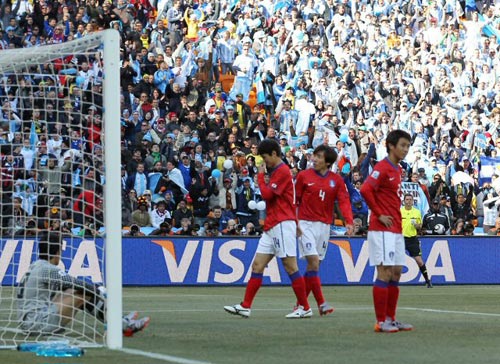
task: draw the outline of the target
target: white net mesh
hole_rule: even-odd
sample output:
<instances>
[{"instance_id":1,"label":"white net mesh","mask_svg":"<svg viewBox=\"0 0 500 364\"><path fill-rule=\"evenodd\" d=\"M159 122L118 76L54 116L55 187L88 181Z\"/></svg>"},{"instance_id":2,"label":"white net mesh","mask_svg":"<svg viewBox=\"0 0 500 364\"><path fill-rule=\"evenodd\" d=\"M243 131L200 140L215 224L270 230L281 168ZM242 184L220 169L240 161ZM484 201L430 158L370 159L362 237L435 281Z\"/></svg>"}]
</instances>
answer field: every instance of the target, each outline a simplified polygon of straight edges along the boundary
<instances>
[{"instance_id":1,"label":"white net mesh","mask_svg":"<svg viewBox=\"0 0 500 364\"><path fill-rule=\"evenodd\" d=\"M1 176L0 183L2 208L0 233L0 346L9 346L28 341L43 341L53 338L63 338L84 345L103 344L104 325L85 310L78 310L74 318L57 332L48 335L22 330L19 324L17 301L21 280L31 263L37 259L37 241L41 233L48 230L62 232L64 241L60 267L73 276L95 283L103 283L104 236L103 194L104 180L103 94L104 65L103 60L103 33L95 33L67 43L23 49L0 51L0 93L1 105L0 124ZM37 319L45 320L41 313Z\"/></svg>"}]
</instances>

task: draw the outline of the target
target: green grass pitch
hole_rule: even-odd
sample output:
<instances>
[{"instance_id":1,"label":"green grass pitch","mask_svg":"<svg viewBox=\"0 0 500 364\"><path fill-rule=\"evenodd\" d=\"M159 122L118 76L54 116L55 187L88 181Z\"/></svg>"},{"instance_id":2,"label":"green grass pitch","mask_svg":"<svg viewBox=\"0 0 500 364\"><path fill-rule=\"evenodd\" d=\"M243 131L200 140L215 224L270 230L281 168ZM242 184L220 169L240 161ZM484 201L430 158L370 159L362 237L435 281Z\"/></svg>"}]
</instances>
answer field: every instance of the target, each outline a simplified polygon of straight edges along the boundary
<instances>
[{"instance_id":1,"label":"green grass pitch","mask_svg":"<svg viewBox=\"0 0 500 364\"><path fill-rule=\"evenodd\" d=\"M319 363L445 363L498 363L500 359L500 286L437 286L431 289L420 286L401 286L398 318L415 326L415 331L387 334L373 333L374 317L370 287L336 287L324 287L325 298L337 308L331 316L319 317L316 307L312 319L288 320L284 317L290 311L295 301L290 287L262 287L255 300L251 317L246 319L224 313L223 306L240 302L244 292L244 287L179 287L125 288L124 293L124 310L140 310L141 314L150 315L153 320L147 329L131 338L124 338L124 347L141 351L141 355L101 349L88 349L82 358L40 358L31 353L23 353L7 350L0 351L1 362L6 364L29 363L80 363L84 364L173 363L195 364L282 363L292 364Z\"/></svg>"}]
</instances>

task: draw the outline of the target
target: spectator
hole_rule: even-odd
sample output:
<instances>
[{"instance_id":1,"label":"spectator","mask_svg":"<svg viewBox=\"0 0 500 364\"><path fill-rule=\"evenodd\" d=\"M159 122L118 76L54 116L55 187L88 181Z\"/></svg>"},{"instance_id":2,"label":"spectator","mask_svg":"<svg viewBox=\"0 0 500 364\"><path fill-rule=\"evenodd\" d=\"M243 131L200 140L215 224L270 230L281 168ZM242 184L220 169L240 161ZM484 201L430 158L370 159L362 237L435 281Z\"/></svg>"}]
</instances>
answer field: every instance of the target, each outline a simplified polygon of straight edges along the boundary
<instances>
[{"instance_id":1,"label":"spectator","mask_svg":"<svg viewBox=\"0 0 500 364\"><path fill-rule=\"evenodd\" d=\"M135 224L133 224L132 226L131 224L129 231L124 234L124 236L134 237L138 237L145 236L145 234L141 231L139 226Z\"/></svg>"},{"instance_id":2,"label":"spectator","mask_svg":"<svg viewBox=\"0 0 500 364\"><path fill-rule=\"evenodd\" d=\"M440 202L438 199L434 199L430 207L430 210L423 218L422 228L425 234L430 235L443 235L448 233L450 228L450 223L447 216L440 212Z\"/></svg>"},{"instance_id":3,"label":"spectator","mask_svg":"<svg viewBox=\"0 0 500 364\"><path fill-rule=\"evenodd\" d=\"M362 219L358 218L354 218L353 221L353 225L354 231L353 235L356 236L366 236L367 234L367 228L365 224L364 226Z\"/></svg>"},{"instance_id":4,"label":"spectator","mask_svg":"<svg viewBox=\"0 0 500 364\"><path fill-rule=\"evenodd\" d=\"M159 227L151 232L149 235L154 236L169 236L174 235L172 231L171 232L171 227L169 223L165 221L161 223L160 223Z\"/></svg>"},{"instance_id":5,"label":"spectator","mask_svg":"<svg viewBox=\"0 0 500 364\"><path fill-rule=\"evenodd\" d=\"M166 210L166 204L165 200L159 200L156 204L155 209L154 207L150 214L151 216L151 225L155 228L159 229L161 224L164 222L170 223L172 221L171 217L170 212Z\"/></svg>"},{"instance_id":6,"label":"spectator","mask_svg":"<svg viewBox=\"0 0 500 364\"><path fill-rule=\"evenodd\" d=\"M252 222L248 222L245 226L242 231L241 230L242 235L253 236L258 236L262 233L261 232L259 228L258 230Z\"/></svg>"},{"instance_id":7,"label":"spectator","mask_svg":"<svg viewBox=\"0 0 500 364\"><path fill-rule=\"evenodd\" d=\"M494 227L490 228L488 231L488 235L499 236L500 236L500 217L498 217L495 219L495 223Z\"/></svg>"},{"instance_id":8,"label":"spectator","mask_svg":"<svg viewBox=\"0 0 500 364\"><path fill-rule=\"evenodd\" d=\"M434 174L433 179L429 187L429 195L431 200L441 196L450 196L450 190L448 186L439 173L435 173L437 174Z\"/></svg>"},{"instance_id":9,"label":"spectator","mask_svg":"<svg viewBox=\"0 0 500 364\"><path fill-rule=\"evenodd\" d=\"M251 210L248 205L251 200L255 201L256 197L255 189L252 185L252 179L249 177L244 177L239 179L237 183L238 186L236 190L236 199L237 203L236 210L236 215L240 224L244 226L249 222L251 222L255 225L259 225L258 216L255 210Z\"/></svg>"},{"instance_id":10,"label":"spectator","mask_svg":"<svg viewBox=\"0 0 500 364\"><path fill-rule=\"evenodd\" d=\"M190 189L193 167L190 158L183 167L181 152L189 156L199 142L203 152L196 151L192 158L204 163L205 154L211 150L214 154L210 159L221 171L224 156L219 147L229 155L238 149L255 158L254 167L262 163L251 147L265 138L279 138L279 120L267 120L267 115L282 114L288 103L291 111L301 111L301 104L314 103L312 126L306 134L305 146L292 145L290 127L287 142L296 152L286 158L290 162L299 157L298 169L308 168L312 162L307 159L307 148L324 143L335 146L342 133L348 133L350 139L340 148L365 178L375 163L385 157L385 134L396 127L412 133L412 147L418 159L414 162L410 153L408 162L415 173L422 167L429 180L429 199L441 198L454 173L462 171L471 176L477 176L484 154L496 159L500 150L499 118L500 90L492 75L498 73L497 51L488 24L496 24L500 17L494 7L463 8L463 2L447 2L445 14L436 2L424 3L410 22L414 10L405 8L393 15L386 2L364 3L354 9L333 1L267 13L260 6L244 11L241 22L237 22L238 11L225 17L227 9L214 10L204 4L194 11L177 0L170 2L162 9L139 5L133 8L119 0L116 7L90 0L82 7L20 2L2 8L3 32L0 48L38 47L44 44L82 38L100 29L115 28L121 31L121 102L124 143L122 151L126 180L136 174L138 163L145 163L145 175L155 169L155 143L159 144L160 161L177 163L185 182L163 185L159 182L153 192L163 195L170 189L177 203ZM62 186L73 199L77 197L83 184L92 185L82 177L100 180L99 167L87 161L90 151L97 156L102 146L102 97L92 92L102 87L102 66L99 57L80 55L38 67L35 77L6 77L0 91L5 134L0 140L6 147L3 159L3 189L13 191L16 180L24 180L33 160L41 175L36 181L51 180L41 189L57 195ZM23 143L33 123L41 145L32 153ZM233 73L236 80L224 79L224 85L216 83L220 61L222 74ZM121 187L141 193L153 185L142 188L135 184ZM433 36L449 24L441 43ZM198 21L219 16L216 26ZM255 29L247 23L252 19L264 20ZM474 214L481 223L481 199ZM76 77L56 73L61 70L75 72ZM257 86L255 99L249 98L252 85ZM188 26L183 19L186 11L191 14ZM213 111L200 110L205 104L214 106ZM46 163L55 155L54 168ZM236 124L240 129L236 133L229 128ZM186 127L190 130L187 134L178 132ZM443 177L434 183L437 172ZM419 18L419 13L433 16ZM248 177L254 176L250 165ZM71 157L64 152L71 148ZM266 109L265 115L256 110ZM459 17L463 12L469 19Z\"/></svg>"},{"instance_id":11,"label":"spectator","mask_svg":"<svg viewBox=\"0 0 500 364\"><path fill-rule=\"evenodd\" d=\"M208 184L202 184L201 182L197 182L195 178L194 177L189 192L193 205L193 211L194 223L198 225L198 226L202 226L208 215L210 211L208 202L210 197L213 193L215 186L215 181L213 180L209 181Z\"/></svg>"},{"instance_id":12,"label":"spectator","mask_svg":"<svg viewBox=\"0 0 500 364\"><path fill-rule=\"evenodd\" d=\"M179 169L175 167L174 163L171 161L166 162L166 171L159 180L156 186L155 190L155 194L164 195L168 190L172 195L172 197L175 203L183 199L186 193L188 192L184 184L184 177Z\"/></svg>"},{"instance_id":13,"label":"spectator","mask_svg":"<svg viewBox=\"0 0 500 364\"><path fill-rule=\"evenodd\" d=\"M227 226L226 227L222 232L223 235L241 235L242 226L239 224L237 224L236 220L232 219L231 219L227 222Z\"/></svg>"},{"instance_id":14,"label":"spectator","mask_svg":"<svg viewBox=\"0 0 500 364\"><path fill-rule=\"evenodd\" d=\"M137 164L136 171L129 176L127 180L126 185L129 190L134 189L137 193L138 196L142 196L147 189L149 189L148 179L145 170L145 164L141 162Z\"/></svg>"},{"instance_id":15,"label":"spectator","mask_svg":"<svg viewBox=\"0 0 500 364\"><path fill-rule=\"evenodd\" d=\"M178 235L184 235L191 236L196 235L196 232L193 226L192 227L191 219L187 218L182 218L180 221L180 225L175 234Z\"/></svg>"},{"instance_id":16,"label":"spectator","mask_svg":"<svg viewBox=\"0 0 500 364\"><path fill-rule=\"evenodd\" d=\"M450 189L450 194L451 208L453 212L453 223L456 223L457 219L462 219L467 222L472 220L475 217L474 212L471 206L473 194L473 190L471 186L469 186L467 194L465 191L457 194L454 189Z\"/></svg>"},{"instance_id":17,"label":"spectator","mask_svg":"<svg viewBox=\"0 0 500 364\"><path fill-rule=\"evenodd\" d=\"M237 204L235 191L237 184L238 177L236 173L232 173L231 177L227 177L223 179L223 184L219 191L219 203L222 208L227 210L234 211L236 210Z\"/></svg>"},{"instance_id":18,"label":"spectator","mask_svg":"<svg viewBox=\"0 0 500 364\"><path fill-rule=\"evenodd\" d=\"M138 201L138 208L134 211L132 213L132 218L133 224L135 224L139 226L140 227L147 227L152 226L152 224L151 217L148 210L148 204L147 200L143 197L140 197Z\"/></svg>"},{"instance_id":19,"label":"spectator","mask_svg":"<svg viewBox=\"0 0 500 364\"><path fill-rule=\"evenodd\" d=\"M183 199L179 201L177 205L177 209L173 212L172 217L172 226L177 229L181 228L181 221L185 218L191 221L193 221L193 214L192 210L188 209L187 206L187 201Z\"/></svg>"}]
</instances>

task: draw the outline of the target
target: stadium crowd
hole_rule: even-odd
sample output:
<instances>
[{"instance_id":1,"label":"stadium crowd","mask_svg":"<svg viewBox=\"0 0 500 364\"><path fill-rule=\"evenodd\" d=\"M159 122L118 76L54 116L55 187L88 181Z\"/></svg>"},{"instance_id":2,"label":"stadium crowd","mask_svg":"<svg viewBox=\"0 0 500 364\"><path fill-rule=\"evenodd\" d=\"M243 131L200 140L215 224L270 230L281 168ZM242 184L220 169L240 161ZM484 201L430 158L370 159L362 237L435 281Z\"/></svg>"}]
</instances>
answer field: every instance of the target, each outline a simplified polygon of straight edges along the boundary
<instances>
[{"instance_id":1,"label":"stadium crowd","mask_svg":"<svg viewBox=\"0 0 500 364\"><path fill-rule=\"evenodd\" d=\"M1 3L0 49L26 48L70 41L110 27L121 31L122 214L126 235L195 235L206 236L259 234L265 214L256 180L257 166L263 161L256 151L261 139L276 138L282 146L283 160L295 174L312 166L312 150L321 143L335 147L339 156L334 168L345 179L351 198L356 236L366 234L368 209L358 190L376 162L386 157L385 137L391 129L404 129L412 135L412 150L404 164L404 192L411 192L423 217L423 234L500 234L499 199L500 105L500 5L494 1L406 0L347 1L237 0L162 1L92 0L15 0ZM37 78L11 74L3 75L0 87L2 128L0 143L2 155L2 226L5 234L32 234L39 228L62 229L66 234L97 235L102 231L102 186L104 179L102 136L102 60L99 51L89 56L68 56L37 68ZM334 225L343 225L340 210Z\"/></svg>"}]
</instances>

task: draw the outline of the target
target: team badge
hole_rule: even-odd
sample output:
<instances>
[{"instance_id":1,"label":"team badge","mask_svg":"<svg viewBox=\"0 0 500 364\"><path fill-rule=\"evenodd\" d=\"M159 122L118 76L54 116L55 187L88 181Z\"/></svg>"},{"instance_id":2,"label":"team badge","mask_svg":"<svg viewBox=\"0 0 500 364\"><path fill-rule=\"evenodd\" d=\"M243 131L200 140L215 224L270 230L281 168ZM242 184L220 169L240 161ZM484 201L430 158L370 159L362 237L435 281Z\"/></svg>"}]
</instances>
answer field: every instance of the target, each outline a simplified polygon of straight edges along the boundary
<instances>
[{"instance_id":1,"label":"team badge","mask_svg":"<svg viewBox=\"0 0 500 364\"><path fill-rule=\"evenodd\" d=\"M371 176L373 177L371 178L378 179L379 175L379 171L374 171Z\"/></svg>"},{"instance_id":2,"label":"team badge","mask_svg":"<svg viewBox=\"0 0 500 364\"><path fill-rule=\"evenodd\" d=\"M277 184L273 183L272 185L271 183L271 188L276 189L277 188Z\"/></svg>"},{"instance_id":3,"label":"team badge","mask_svg":"<svg viewBox=\"0 0 500 364\"><path fill-rule=\"evenodd\" d=\"M332 180L330 180L330 187L333 188L335 187L335 182Z\"/></svg>"}]
</instances>

